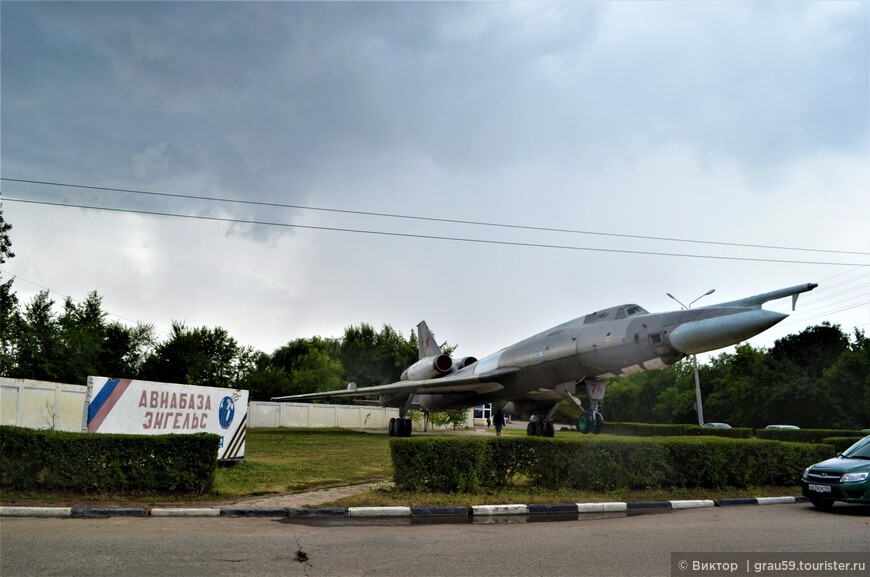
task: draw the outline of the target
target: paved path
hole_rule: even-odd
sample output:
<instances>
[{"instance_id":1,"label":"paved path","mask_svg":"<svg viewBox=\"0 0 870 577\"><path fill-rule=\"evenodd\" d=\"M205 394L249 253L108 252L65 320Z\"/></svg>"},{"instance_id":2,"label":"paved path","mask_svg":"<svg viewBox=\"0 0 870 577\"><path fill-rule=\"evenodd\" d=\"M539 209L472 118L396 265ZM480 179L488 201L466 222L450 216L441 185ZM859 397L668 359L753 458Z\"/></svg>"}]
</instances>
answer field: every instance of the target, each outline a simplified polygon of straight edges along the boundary
<instances>
[{"instance_id":1,"label":"paved path","mask_svg":"<svg viewBox=\"0 0 870 577\"><path fill-rule=\"evenodd\" d=\"M390 483L380 482L358 485L330 488L301 493L273 496L252 497L220 502L220 507L231 508L268 509L314 507L327 503L333 502L339 499L368 492L380 487L388 486ZM198 502L195 506L203 506Z\"/></svg>"}]
</instances>

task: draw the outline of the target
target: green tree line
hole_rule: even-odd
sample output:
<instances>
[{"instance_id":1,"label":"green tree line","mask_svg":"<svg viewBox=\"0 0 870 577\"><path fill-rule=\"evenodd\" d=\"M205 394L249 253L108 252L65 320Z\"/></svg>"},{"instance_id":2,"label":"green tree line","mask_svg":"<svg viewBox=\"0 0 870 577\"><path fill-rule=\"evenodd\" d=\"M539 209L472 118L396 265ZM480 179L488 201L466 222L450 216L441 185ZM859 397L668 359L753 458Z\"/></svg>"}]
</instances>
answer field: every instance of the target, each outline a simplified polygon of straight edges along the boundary
<instances>
[{"instance_id":1,"label":"green tree line","mask_svg":"<svg viewBox=\"0 0 870 577\"><path fill-rule=\"evenodd\" d=\"M102 297L93 291L81 304L65 298L59 312L48 291L41 291L21 308L14 297L3 301L1 334L0 373L4 376L84 385L88 375L119 377L207 386L242 388L250 390L252 400L267 400L272 397L342 388L349 382L370 386L398 381L402 371L418 359L417 340L414 332L407 338L387 324L378 331L368 323L347 327L342 338L303 338L292 340L269 354L241 345L224 328L190 327L173 321L168 337L157 340L153 325L141 324L131 327L109 319L102 307Z\"/></svg>"},{"instance_id":2,"label":"green tree line","mask_svg":"<svg viewBox=\"0 0 870 577\"><path fill-rule=\"evenodd\" d=\"M806 428L829 428L860 429L870 427L870 342L863 332L856 329L851 337L842 331L839 326L823 323L777 340L771 349L757 348L744 344L737 347L733 353L722 353L699 367L703 411L706 422L726 422L734 426L760 428L770 424L791 424ZM622 422L681 423L697 422L694 373L691 359L684 360L662 370L639 373L610 381L605 401L607 420Z\"/></svg>"}]
</instances>

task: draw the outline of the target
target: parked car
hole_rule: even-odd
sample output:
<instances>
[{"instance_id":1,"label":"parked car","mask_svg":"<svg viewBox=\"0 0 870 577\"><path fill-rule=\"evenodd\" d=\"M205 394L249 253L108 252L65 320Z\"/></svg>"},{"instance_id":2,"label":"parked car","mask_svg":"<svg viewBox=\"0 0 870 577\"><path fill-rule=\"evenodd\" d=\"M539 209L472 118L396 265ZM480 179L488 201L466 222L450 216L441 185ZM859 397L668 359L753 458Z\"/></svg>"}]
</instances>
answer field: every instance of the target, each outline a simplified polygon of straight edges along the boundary
<instances>
[{"instance_id":1,"label":"parked car","mask_svg":"<svg viewBox=\"0 0 870 577\"><path fill-rule=\"evenodd\" d=\"M779 429L794 430L798 430L801 428L800 427L792 425L769 425L765 427L767 428L765 429Z\"/></svg>"},{"instance_id":2,"label":"parked car","mask_svg":"<svg viewBox=\"0 0 870 577\"><path fill-rule=\"evenodd\" d=\"M726 423L712 422L708 422L710 423L705 423L701 426L704 427L709 428L724 429L729 429L733 428L728 424Z\"/></svg>"},{"instance_id":3,"label":"parked car","mask_svg":"<svg viewBox=\"0 0 870 577\"><path fill-rule=\"evenodd\" d=\"M836 501L870 504L870 434L834 458L817 463L807 468L802 475L802 492L817 509L829 509Z\"/></svg>"}]
</instances>

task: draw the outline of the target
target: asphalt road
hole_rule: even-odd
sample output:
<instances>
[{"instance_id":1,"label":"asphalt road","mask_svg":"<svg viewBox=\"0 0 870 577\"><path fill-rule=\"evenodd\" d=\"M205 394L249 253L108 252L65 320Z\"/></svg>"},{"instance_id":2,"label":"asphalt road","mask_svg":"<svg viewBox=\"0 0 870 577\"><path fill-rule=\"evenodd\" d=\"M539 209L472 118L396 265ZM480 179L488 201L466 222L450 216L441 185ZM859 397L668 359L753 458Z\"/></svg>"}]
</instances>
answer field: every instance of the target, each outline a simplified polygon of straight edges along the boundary
<instances>
[{"instance_id":1,"label":"asphalt road","mask_svg":"<svg viewBox=\"0 0 870 577\"><path fill-rule=\"evenodd\" d=\"M671 552L870 552L870 507L836 505L832 512L820 512L803 503L788 505L744 506L688 510L629 517L542 523L435 525L385 525L305 526L282 519L226 518L146 518L58 519L5 518L0 521L0 573L5 577L45 575L156 576L310 576L372 575L377 577L431 575L504 577L513 576L671 576ZM673 574L688 577L703 574L688 572Z\"/></svg>"}]
</instances>

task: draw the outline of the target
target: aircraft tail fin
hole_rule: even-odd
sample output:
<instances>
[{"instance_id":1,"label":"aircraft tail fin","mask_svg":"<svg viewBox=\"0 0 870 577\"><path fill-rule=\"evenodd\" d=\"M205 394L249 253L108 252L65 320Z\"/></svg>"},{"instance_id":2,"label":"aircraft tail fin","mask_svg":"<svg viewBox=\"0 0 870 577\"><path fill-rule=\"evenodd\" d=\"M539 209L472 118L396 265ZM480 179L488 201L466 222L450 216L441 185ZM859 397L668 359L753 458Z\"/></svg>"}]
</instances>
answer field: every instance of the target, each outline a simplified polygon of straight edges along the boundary
<instances>
[{"instance_id":1,"label":"aircraft tail fin","mask_svg":"<svg viewBox=\"0 0 870 577\"><path fill-rule=\"evenodd\" d=\"M418 333L418 347L419 359L423 359L429 357L438 356L442 354L441 348L440 347L435 340L426 322L422 321L417 325Z\"/></svg>"}]
</instances>

